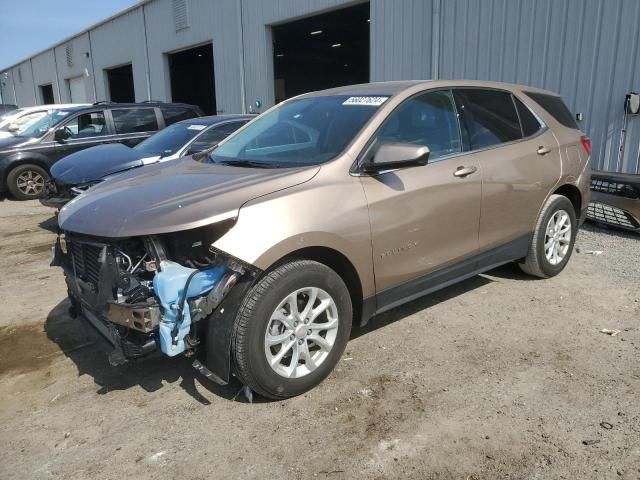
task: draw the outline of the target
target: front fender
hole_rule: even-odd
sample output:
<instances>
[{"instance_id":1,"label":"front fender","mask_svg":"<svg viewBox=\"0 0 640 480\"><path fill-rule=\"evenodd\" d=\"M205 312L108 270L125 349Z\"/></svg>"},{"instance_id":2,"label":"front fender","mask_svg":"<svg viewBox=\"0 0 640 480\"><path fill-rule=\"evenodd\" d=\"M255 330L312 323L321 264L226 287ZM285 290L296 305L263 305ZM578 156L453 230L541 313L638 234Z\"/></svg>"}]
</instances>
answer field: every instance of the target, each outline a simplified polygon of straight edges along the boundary
<instances>
[{"instance_id":1,"label":"front fender","mask_svg":"<svg viewBox=\"0 0 640 480\"><path fill-rule=\"evenodd\" d=\"M352 177L347 174L342 177L324 175L324 166L320 173L307 183L252 200L241 207L236 223L229 231L214 243L214 247L262 270L267 270L279 260L294 252L307 247L324 247L337 251L352 263L361 281L363 297L375 295L368 208L362 187L357 177Z\"/></svg>"}]
</instances>

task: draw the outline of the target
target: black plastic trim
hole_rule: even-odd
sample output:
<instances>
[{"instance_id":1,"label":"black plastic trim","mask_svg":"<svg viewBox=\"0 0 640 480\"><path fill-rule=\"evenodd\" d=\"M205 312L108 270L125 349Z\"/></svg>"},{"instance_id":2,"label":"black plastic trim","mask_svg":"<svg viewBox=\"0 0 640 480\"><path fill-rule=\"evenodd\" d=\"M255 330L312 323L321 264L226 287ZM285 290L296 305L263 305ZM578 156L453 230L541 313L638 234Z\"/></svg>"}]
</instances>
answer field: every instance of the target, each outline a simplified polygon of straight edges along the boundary
<instances>
[{"instance_id":1,"label":"black plastic trim","mask_svg":"<svg viewBox=\"0 0 640 480\"><path fill-rule=\"evenodd\" d=\"M505 244L471 256L455 263L381 292L377 296L377 307L376 314L384 312L425 295L504 264L525 257L528 252L533 233L529 233L510 241Z\"/></svg>"}]
</instances>

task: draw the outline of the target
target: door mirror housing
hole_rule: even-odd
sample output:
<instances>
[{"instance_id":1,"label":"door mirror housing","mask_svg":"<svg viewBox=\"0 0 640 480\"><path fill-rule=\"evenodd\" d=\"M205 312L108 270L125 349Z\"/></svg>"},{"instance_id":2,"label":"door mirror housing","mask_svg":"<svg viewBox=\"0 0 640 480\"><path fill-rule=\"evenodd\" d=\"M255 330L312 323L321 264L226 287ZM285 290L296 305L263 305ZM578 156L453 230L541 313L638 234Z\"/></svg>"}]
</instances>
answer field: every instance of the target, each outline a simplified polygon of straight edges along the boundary
<instances>
[{"instance_id":1,"label":"door mirror housing","mask_svg":"<svg viewBox=\"0 0 640 480\"><path fill-rule=\"evenodd\" d=\"M11 123L7 128L8 131L12 133L17 131L19 130L19 126L15 123Z\"/></svg>"},{"instance_id":2,"label":"door mirror housing","mask_svg":"<svg viewBox=\"0 0 640 480\"><path fill-rule=\"evenodd\" d=\"M367 173L373 173L382 171L409 167L426 165L428 162L430 151L428 146L408 143L386 143L379 146L372 160L362 164L361 169Z\"/></svg>"},{"instance_id":3,"label":"door mirror housing","mask_svg":"<svg viewBox=\"0 0 640 480\"><path fill-rule=\"evenodd\" d=\"M67 139L71 136L71 133L65 128L60 128L54 131L54 140L59 142L63 141Z\"/></svg>"}]
</instances>

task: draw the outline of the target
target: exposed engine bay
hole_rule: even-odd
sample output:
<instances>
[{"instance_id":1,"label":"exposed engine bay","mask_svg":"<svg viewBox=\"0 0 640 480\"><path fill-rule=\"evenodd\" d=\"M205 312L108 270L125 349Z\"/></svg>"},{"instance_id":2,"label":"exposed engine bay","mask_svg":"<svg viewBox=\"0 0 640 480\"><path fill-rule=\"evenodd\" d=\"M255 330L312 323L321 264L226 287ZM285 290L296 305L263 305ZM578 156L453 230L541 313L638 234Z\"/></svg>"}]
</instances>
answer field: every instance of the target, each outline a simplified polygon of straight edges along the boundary
<instances>
[{"instance_id":1,"label":"exposed engine bay","mask_svg":"<svg viewBox=\"0 0 640 480\"><path fill-rule=\"evenodd\" d=\"M212 247L212 243L231 227L232 222L222 222L213 225L181 232L152 236L117 239L93 237L67 232L60 233L55 248L54 265L63 266L72 306L72 315L81 315L91 322L115 347L109 356L110 363L117 365L157 350L171 357L181 354L192 355L201 343L203 332L201 325L208 319L238 282L248 272L255 274L254 268Z\"/></svg>"}]
</instances>

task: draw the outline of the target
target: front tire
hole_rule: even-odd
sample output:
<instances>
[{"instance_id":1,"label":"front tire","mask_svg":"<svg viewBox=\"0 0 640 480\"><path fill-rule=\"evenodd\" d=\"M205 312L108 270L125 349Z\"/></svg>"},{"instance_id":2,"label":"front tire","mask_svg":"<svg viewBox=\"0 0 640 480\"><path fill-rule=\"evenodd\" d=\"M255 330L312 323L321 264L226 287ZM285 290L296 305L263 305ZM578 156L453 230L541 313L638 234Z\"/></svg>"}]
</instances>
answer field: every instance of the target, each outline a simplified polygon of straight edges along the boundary
<instances>
[{"instance_id":1,"label":"front tire","mask_svg":"<svg viewBox=\"0 0 640 480\"><path fill-rule=\"evenodd\" d=\"M352 320L352 306L348 289L338 274L323 264L308 260L297 260L282 265L269 272L248 292L236 316L232 336L232 355L235 373L240 380L262 396L274 399L281 399L299 395L321 383L333 369L343 353L350 335Z\"/></svg>"},{"instance_id":2,"label":"front tire","mask_svg":"<svg viewBox=\"0 0 640 480\"><path fill-rule=\"evenodd\" d=\"M25 164L17 167L10 171L7 176L7 187L13 197L19 200L30 200L39 198L44 193L45 185L49 178L48 173L42 168L36 165L30 164Z\"/></svg>"},{"instance_id":3,"label":"front tire","mask_svg":"<svg viewBox=\"0 0 640 480\"><path fill-rule=\"evenodd\" d=\"M578 223L573 205L565 196L553 194L549 197L539 216L527 256L518 266L527 274L541 278L550 278L560 273L565 267L572 253L578 229Z\"/></svg>"}]
</instances>

